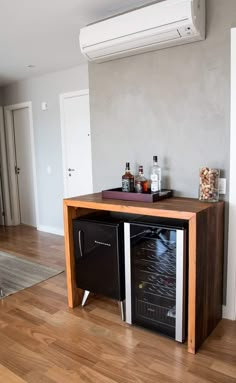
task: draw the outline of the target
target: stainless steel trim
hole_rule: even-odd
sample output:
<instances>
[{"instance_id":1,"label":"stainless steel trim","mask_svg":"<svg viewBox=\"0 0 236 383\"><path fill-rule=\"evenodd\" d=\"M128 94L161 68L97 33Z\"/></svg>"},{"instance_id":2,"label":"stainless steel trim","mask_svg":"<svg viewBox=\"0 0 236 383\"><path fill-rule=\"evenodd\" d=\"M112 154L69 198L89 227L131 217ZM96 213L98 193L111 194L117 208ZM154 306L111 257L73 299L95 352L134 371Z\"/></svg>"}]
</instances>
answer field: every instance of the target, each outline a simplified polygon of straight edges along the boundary
<instances>
[{"instance_id":1,"label":"stainless steel trim","mask_svg":"<svg viewBox=\"0 0 236 383\"><path fill-rule=\"evenodd\" d=\"M176 321L175 340L180 342L184 342L185 333L184 335L185 323L185 285L184 287L185 278L185 230L176 230Z\"/></svg>"},{"instance_id":2,"label":"stainless steel trim","mask_svg":"<svg viewBox=\"0 0 236 383\"><path fill-rule=\"evenodd\" d=\"M130 224L125 222L124 225L124 234L125 254L125 288L126 294L125 309L126 323L132 324L131 297L131 261L130 240Z\"/></svg>"},{"instance_id":3,"label":"stainless steel trim","mask_svg":"<svg viewBox=\"0 0 236 383\"><path fill-rule=\"evenodd\" d=\"M120 307L121 317L122 321L125 321L125 306L124 301L118 301L119 309Z\"/></svg>"},{"instance_id":4,"label":"stainless steel trim","mask_svg":"<svg viewBox=\"0 0 236 383\"><path fill-rule=\"evenodd\" d=\"M86 290L84 292L82 301L81 305L83 308L85 304L90 293L90 291Z\"/></svg>"},{"instance_id":5,"label":"stainless steel trim","mask_svg":"<svg viewBox=\"0 0 236 383\"><path fill-rule=\"evenodd\" d=\"M82 248L81 239L81 234L82 230L79 230L78 233L78 240L80 252L81 259L83 256Z\"/></svg>"}]
</instances>

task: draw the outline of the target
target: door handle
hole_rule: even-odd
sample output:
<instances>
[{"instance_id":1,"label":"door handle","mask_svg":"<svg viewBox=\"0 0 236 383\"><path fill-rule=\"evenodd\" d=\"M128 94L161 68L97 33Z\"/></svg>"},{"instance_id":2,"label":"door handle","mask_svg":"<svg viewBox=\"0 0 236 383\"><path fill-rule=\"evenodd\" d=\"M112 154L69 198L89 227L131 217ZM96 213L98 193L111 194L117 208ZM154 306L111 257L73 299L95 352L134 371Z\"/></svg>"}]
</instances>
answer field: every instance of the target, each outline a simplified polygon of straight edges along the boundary
<instances>
[{"instance_id":1,"label":"door handle","mask_svg":"<svg viewBox=\"0 0 236 383\"><path fill-rule=\"evenodd\" d=\"M82 248L83 247L82 244L82 235L83 231L81 230L79 230L78 233L78 241L79 245L80 255L81 259L83 257L83 253Z\"/></svg>"},{"instance_id":2,"label":"door handle","mask_svg":"<svg viewBox=\"0 0 236 383\"><path fill-rule=\"evenodd\" d=\"M68 168L69 173L70 172L75 171L75 169Z\"/></svg>"}]
</instances>

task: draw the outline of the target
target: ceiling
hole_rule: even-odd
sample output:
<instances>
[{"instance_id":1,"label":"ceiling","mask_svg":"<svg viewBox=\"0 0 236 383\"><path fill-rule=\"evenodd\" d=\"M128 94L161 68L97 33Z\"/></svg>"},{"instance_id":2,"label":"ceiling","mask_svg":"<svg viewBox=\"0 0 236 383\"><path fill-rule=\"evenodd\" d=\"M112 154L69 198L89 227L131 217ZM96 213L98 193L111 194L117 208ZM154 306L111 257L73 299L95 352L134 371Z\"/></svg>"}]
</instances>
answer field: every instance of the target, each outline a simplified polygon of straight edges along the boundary
<instances>
[{"instance_id":1,"label":"ceiling","mask_svg":"<svg viewBox=\"0 0 236 383\"><path fill-rule=\"evenodd\" d=\"M34 0L0 0L0 86L8 84L12 82L75 66L85 62L79 50L79 42L78 38L80 28L90 23L136 7L148 4L154 2L149 0ZM33 68L28 68L28 65L33 65Z\"/></svg>"}]
</instances>

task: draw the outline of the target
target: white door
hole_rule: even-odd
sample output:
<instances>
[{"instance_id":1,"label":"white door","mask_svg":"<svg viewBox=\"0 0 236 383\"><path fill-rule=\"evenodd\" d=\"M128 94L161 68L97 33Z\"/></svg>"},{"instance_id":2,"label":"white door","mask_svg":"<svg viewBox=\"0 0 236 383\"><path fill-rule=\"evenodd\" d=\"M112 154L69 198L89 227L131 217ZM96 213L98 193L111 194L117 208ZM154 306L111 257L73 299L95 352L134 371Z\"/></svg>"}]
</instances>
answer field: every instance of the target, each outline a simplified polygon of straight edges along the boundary
<instances>
[{"instance_id":1,"label":"white door","mask_svg":"<svg viewBox=\"0 0 236 383\"><path fill-rule=\"evenodd\" d=\"M88 91L84 91L61 95L61 108L62 130L62 143L64 163L64 181L65 197L71 197L93 193L92 176L91 138L90 133L90 120L89 97Z\"/></svg>"},{"instance_id":2,"label":"white door","mask_svg":"<svg viewBox=\"0 0 236 383\"><path fill-rule=\"evenodd\" d=\"M32 226L36 226L35 200L34 193L33 168L32 159L32 152L30 134L29 108L23 108L21 109L13 110L12 114L13 118L13 126L15 145L15 168L17 180L18 188L19 203L20 217L20 222L24 224Z\"/></svg>"},{"instance_id":3,"label":"white door","mask_svg":"<svg viewBox=\"0 0 236 383\"><path fill-rule=\"evenodd\" d=\"M4 225L4 211L3 194L3 183L1 167L1 162L0 164L0 225Z\"/></svg>"},{"instance_id":4,"label":"white door","mask_svg":"<svg viewBox=\"0 0 236 383\"><path fill-rule=\"evenodd\" d=\"M2 142L1 142L3 139L2 132L4 128L3 125L3 115L2 108L0 105L0 225L3 225L4 223L4 218L3 214L4 210L3 193L3 173L2 156L3 156L2 149Z\"/></svg>"}]
</instances>

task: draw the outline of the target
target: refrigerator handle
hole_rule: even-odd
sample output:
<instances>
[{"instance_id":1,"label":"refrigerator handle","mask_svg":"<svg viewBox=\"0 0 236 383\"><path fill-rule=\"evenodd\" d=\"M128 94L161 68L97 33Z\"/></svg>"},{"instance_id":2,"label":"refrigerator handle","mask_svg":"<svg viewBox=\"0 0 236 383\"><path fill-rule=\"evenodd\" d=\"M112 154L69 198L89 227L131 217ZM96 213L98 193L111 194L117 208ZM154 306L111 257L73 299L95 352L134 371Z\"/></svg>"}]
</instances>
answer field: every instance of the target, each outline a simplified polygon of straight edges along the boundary
<instances>
[{"instance_id":1,"label":"refrigerator handle","mask_svg":"<svg viewBox=\"0 0 236 383\"><path fill-rule=\"evenodd\" d=\"M83 232L84 231L80 230L78 232L78 240L80 255L81 259L83 256L83 237L82 239Z\"/></svg>"},{"instance_id":2,"label":"refrigerator handle","mask_svg":"<svg viewBox=\"0 0 236 383\"><path fill-rule=\"evenodd\" d=\"M185 285L186 271L185 273L186 265L186 230L176 230L176 323L175 340L183 343L185 336L185 297L186 293L185 289Z\"/></svg>"},{"instance_id":3,"label":"refrigerator handle","mask_svg":"<svg viewBox=\"0 0 236 383\"><path fill-rule=\"evenodd\" d=\"M126 222L124 224L124 235L125 255L125 289L126 293L125 306L125 314L126 322L130 324L132 324L132 313L131 306L132 308L131 287L131 257L130 236L130 224Z\"/></svg>"}]
</instances>

